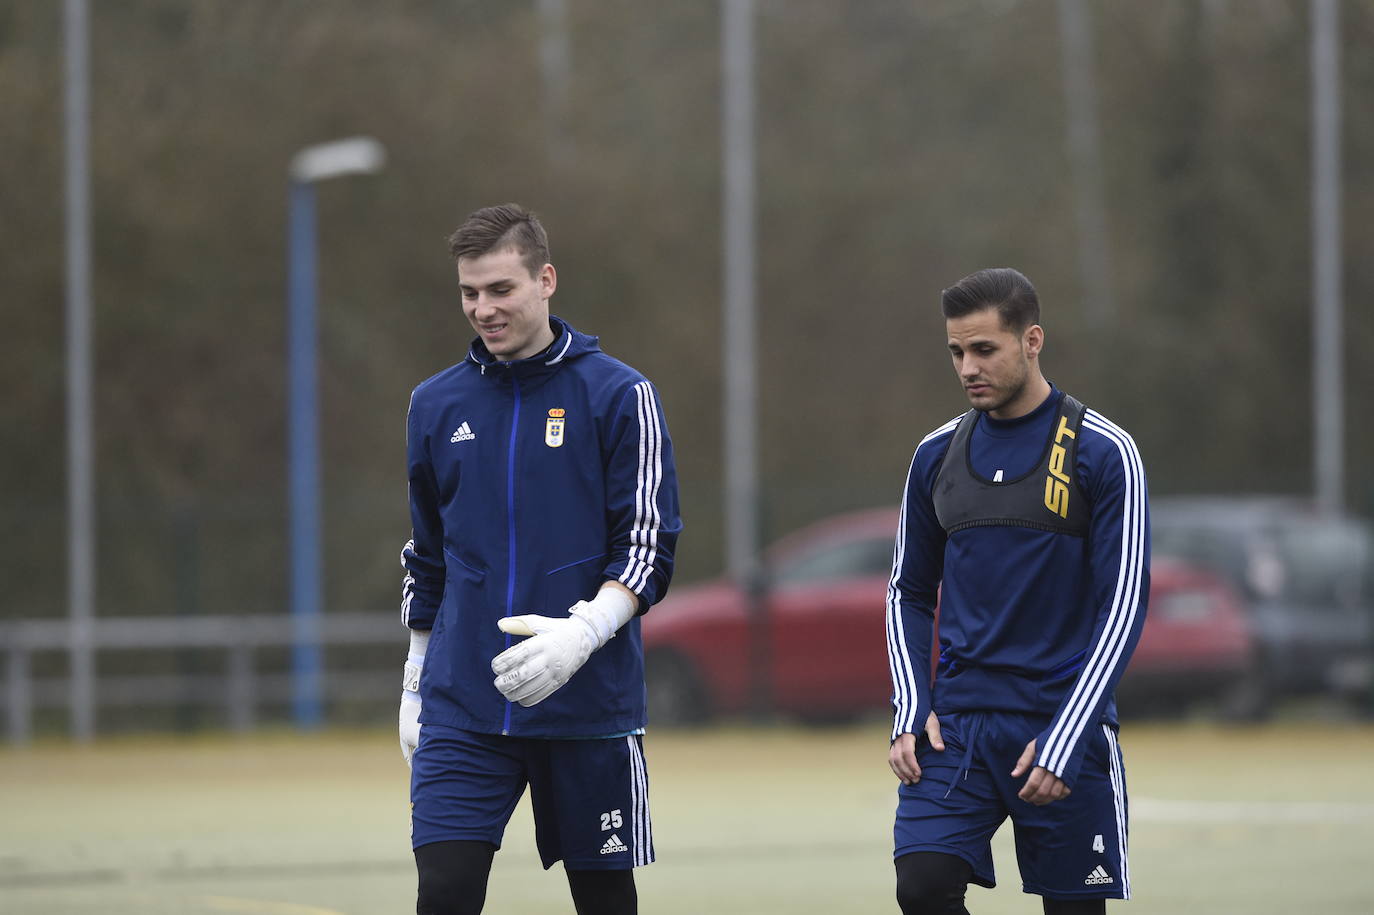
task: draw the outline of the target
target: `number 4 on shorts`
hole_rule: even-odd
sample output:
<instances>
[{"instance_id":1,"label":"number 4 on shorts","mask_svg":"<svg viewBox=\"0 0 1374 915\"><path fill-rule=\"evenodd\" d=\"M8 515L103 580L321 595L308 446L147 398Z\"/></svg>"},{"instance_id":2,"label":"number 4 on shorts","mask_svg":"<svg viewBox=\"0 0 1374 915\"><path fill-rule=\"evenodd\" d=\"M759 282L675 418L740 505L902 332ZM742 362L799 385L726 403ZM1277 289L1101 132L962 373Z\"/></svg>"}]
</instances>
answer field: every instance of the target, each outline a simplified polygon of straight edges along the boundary
<instances>
[{"instance_id":1,"label":"number 4 on shorts","mask_svg":"<svg viewBox=\"0 0 1374 915\"><path fill-rule=\"evenodd\" d=\"M1102 833L1094 836L1092 847L1092 851L1099 853L1103 853L1105 850L1105 846Z\"/></svg>"}]
</instances>

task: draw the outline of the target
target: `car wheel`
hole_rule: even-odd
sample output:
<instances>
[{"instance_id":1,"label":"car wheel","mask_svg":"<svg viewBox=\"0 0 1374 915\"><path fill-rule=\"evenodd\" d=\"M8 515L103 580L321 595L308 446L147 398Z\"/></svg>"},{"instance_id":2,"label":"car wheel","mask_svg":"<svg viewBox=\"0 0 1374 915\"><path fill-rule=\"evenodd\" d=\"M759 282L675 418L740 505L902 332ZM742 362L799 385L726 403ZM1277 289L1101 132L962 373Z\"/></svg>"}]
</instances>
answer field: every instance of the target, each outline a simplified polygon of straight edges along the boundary
<instances>
[{"instance_id":1,"label":"car wheel","mask_svg":"<svg viewBox=\"0 0 1374 915\"><path fill-rule=\"evenodd\" d=\"M1260 670L1252 670L1234 682L1219 697L1217 711L1222 720L1235 723L1255 723L1267 720L1272 714L1273 694Z\"/></svg>"},{"instance_id":2,"label":"car wheel","mask_svg":"<svg viewBox=\"0 0 1374 915\"><path fill-rule=\"evenodd\" d=\"M708 705L699 675L690 661L675 652L658 651L648 654L645 663L645 676L649 719L654 725L677 726L698 724L708 717Z\"/></svg>"}]
</instances>

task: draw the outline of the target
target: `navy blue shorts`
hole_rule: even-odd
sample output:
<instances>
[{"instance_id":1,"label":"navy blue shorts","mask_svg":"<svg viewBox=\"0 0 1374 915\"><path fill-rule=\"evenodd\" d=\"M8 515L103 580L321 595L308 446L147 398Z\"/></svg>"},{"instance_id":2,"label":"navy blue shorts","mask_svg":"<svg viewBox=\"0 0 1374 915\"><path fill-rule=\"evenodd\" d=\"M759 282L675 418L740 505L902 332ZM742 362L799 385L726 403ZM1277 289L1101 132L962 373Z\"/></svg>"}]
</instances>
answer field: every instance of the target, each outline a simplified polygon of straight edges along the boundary
<instances>
[{"instance_id":1,"label":"navy blue shorts","mask_svg":"<svg viewBox=\"0 0 1374 915\"><path fill-rule=\"evenodd\" d=\"M923 776L915 785L900 785L894 832L896 858L917 851L955 854L972 864L973 882L989 888L996 885L990 839L1006 818L1012 819L1017 857L1024 891L1056 899L1095 898L1130 898L1127 856L1127 805L1123 760L1114 729L1107 725L1090 726L1080 739L1088 741L1082 766L1067 798L1038 807L1016 797L1029 775L1013 779L1010 774L1027 743L1049 724L1048 719L1012 713L972 712L938 716L946 749L937 753L922 735L916 752Z\"/></svg>"},{"instance_id":2,"label":"navy blue shorts","mask_svg":"<svg viewBox=\"0 0 1374 915\"><path fill-rule=\"evenodd\" d=\"M647 795L647 775L640 736L576 740L532 739L477 733L425 723L412 762L411 795L412 847L448 840L479 840L500 847L505 828L527 784L530 788L538 849L545 869L562 859L571 870L620 870L651 863L654 859Z\"/></svg>"}]
</instances>

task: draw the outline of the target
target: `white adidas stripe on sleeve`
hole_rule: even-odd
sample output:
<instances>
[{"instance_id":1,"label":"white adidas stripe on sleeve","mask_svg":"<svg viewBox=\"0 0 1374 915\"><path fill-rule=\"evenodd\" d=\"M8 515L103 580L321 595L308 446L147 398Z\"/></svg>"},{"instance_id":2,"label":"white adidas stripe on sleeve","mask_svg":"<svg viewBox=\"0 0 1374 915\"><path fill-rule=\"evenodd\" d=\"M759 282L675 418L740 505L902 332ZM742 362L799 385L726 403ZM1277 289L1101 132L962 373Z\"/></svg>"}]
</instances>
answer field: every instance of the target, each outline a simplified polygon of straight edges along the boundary
<instances>
[{"instance_id":1,"label":"white adidas stripe on sleeve","mask_svg":"<svg viewBox=\"0 0 1374 915\"><path fill-rule=\"evenodd\" d=\"M637 594L641 592L653 571L661 519L658 503L659 488L663 477L660 410L651 386L646 380L635 385L640 436L635 501L635 521L630 533L631 547L626 567L619 578L620 582Z\"/></svg>"},{"instance_id":2,"label":"white adidas stripe on sleeve","mask_svg":"<svg viewBox=\"0 0 1374 915\"><path fill-rule=\"evenodd\" d=\"M1062 714L1038 754L1038 763L1059 777L1065 766L1087 725L1089 713L1099 705L1108 682L1122 662L1122 655L1139 611L1145 553L1145 486L1143 466L1134 442L1126 432L1092 410L1088 410L1084 417L1083 428L1101 435L1115 445L1122 461L1125 480L1121 543L1121 560L1115 592L1107 623L1101 636L1078 679Z\"/></svg>"},{"instance_id":3,"label":"white adidas stripe on sleeve","mask_svg":"<svg viewBox=\"0 0 1374 915\"><path fill-rule=\"evenodd\" d=\"M941 436L952 432L960 420L956 417L923 438L918 445L909 469L900 512L894 552L892 573L888 582L886 625L887 643L890 669L894 690L894 721L892 735L894 741L901 733L917 733L917 724L914 720L921 690L925 688L916 676L906 640L901 610L901 596L898 583L905 558L907 514L907 494L921 447Z\"/></svg>"}]
</instances>

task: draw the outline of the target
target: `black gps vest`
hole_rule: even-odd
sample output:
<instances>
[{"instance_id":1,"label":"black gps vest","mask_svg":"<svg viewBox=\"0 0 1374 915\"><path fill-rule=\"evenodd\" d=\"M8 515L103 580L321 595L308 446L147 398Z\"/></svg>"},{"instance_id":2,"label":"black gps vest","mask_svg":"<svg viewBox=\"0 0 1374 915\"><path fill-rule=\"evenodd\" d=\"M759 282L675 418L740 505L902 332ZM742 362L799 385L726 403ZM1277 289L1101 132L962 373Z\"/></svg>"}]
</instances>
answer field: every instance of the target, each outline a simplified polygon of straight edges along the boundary
<instances>
[{"instance_id":1,"label":"black gps vest","mask_svg":"<svg viewBox=\"0 0 1374 915\"><path fill-rule=\"evenodd\" d=\"M1010 481L994 482L981 478L972 468L969 447L978 412L972 409L960 419L933 485L933 503L938 520L947 535L974 526L1016 526L1086 537L1091 517L1087 501L1077 482L1075 473L1077 444L1085 407L1074 398L1064 393L1041 460L1029 473Z\"/></svg>"}]
</instances>

